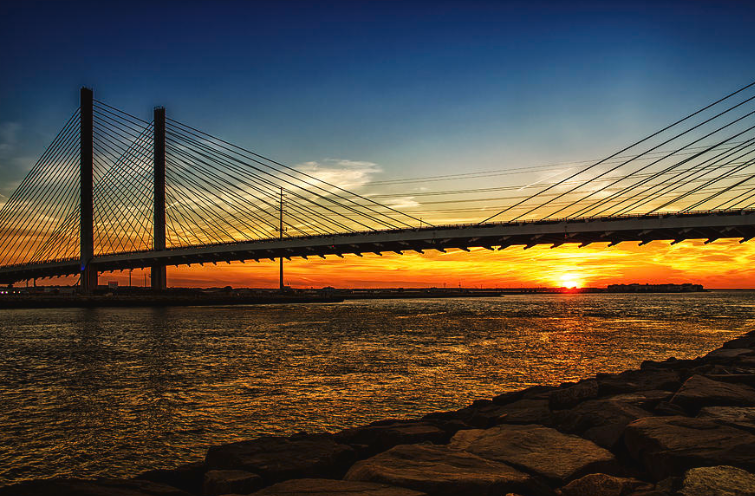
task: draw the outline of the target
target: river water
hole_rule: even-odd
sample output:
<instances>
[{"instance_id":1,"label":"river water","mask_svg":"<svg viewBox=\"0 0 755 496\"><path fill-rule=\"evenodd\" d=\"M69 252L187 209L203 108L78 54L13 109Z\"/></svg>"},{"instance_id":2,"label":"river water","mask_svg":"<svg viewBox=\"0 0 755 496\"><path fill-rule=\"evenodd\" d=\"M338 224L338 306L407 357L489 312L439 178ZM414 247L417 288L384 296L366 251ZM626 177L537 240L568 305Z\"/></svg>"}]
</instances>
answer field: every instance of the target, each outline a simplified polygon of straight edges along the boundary
<instances>
[{"instance_id":1,"label":"river water","mask_svg":"<svg viewBox=\"0 0 755 496\"><path fill-rule=\"evenodd\" d=\"M755 292L712 292L692 294L613 295L607 294L511 295L499 298L353 301L345 303L176 308L0 310L0 486L29 478L60 476L130 476L151 468L164 468L202 459L208 446L262 435L335 430L389 417L409 417L466 406L471 401L535 384L551 384L637 367L643 360L696 357L755 327Z\"/></svg>"}]
</instances>

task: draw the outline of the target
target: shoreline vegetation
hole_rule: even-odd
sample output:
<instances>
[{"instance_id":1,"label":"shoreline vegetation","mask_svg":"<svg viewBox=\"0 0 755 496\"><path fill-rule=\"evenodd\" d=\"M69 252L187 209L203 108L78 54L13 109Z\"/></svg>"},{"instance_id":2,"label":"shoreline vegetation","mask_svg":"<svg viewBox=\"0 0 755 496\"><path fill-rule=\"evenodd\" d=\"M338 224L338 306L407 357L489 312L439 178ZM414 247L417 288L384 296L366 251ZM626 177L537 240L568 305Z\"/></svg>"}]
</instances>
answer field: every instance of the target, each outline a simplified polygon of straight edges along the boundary
<instances>
[{"instance_id":1,"label":"shoreline vegetation","mask_svg":"<svg viewBox=\"0 0 755 496\"><path fill-rule=\"evenodd\" d=\"M548 287L526 288L394 288L372 289L339 289L331 287L307 290L293 289L286 287L283 291L277 290L214 288L203 290L198 289L172 288L162 292L155 293L146 288L101 286L93 295L81 295L75 292L75 287L49 287L14 289L10 288L0 295L0 309L12 308L141 307L231 305L273 304L280 303L323 303L362 299L383 299L497 297L520 294L627 293L681 293L706 292L702 285L686 283L682 284L616 284L603 288L554 288Z\"/></svg>"},{"instance_id":2,"label":"shoreline vegetation","mask_svg":"<svg viewBox=\"0 0 755 496\"><path fill-rule=\"evenodd\" d=\"M65 496L69 495L170 496L243 494L268 495L357 495L392 496L447 495L596 496L755 495L755 330L728 342L703 357L687 360L644 361L638 369L595 377L558 386L535 386L479 401L456 411L430 413L419 419L390 419L333 433L304 433L286 437L266 437L210 447L203 462L145 472L130 479L55 479L28 481L0 488L0 496Z\"/></svg>"}]
</instances>

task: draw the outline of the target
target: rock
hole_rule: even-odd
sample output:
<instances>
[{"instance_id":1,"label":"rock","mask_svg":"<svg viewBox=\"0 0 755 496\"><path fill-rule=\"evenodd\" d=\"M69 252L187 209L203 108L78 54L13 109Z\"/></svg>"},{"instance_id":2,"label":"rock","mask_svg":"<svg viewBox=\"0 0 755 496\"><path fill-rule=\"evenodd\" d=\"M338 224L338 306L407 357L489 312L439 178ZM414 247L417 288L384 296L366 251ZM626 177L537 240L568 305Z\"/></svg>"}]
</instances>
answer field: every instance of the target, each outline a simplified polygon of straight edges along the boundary
<instances>
[{"instance_id":1,"label":"rock","mask_svg":"<svg viewBox=\"0 0 755 496\"><path fill-rule=\"evenodd\" d=\"M713 374L706 374L707 378L714 380L728 383L732 383L744 385L751 387L755 387L755 373L749 371L746 373L735 373Z\"/></svg>"},{"instance_id":2,"label":"rock","mask_svg":"<svg viewBox=\"0 0 755 496\"><path fill-rule=\"evenodd\" d=\"M354 496L424 496L426 493L389 485L365 482L327 479L294 479L279 483L254 493L254 496L327 496L332 495L336 496L340 494Z\"/></svg>"},{"instance_id":3,"label":"rock","mask_svg":"<svg viewBox=\"0 0 755 496\"><path fill-rule=\"evenodd\" d=\"M573 481L561 488L561 492L562 496L624 496L638 490L643 490L645 491L653 489L653 485L637 479L617 477L600 473L590 474Z\"/></svg>"},{"instance_id":4,"label":"rock","mask_svg":"<svg viewBox=\"0 0 755 496\"><path fill-rule=\"evenodd\" d=\"M469 414L465 419L465 423L471 427L476 428L487 428L500 424L501 418L505 416L507 411L505 406L494 404L490 405L482 408L477 408L469 410Z\"/></svg>"},{"instance_id":5,"label":"rock","mask_svg":"<svg viewBox=\"0 0 755 496\"><path fill-rule=\"evenodd\" d=\"M695 468L690 470L685 473L683 485L678 494L682 496L755 496L755 474L730 466L719 466Z\"/></svg>"},{"instance_id":6,"label":"rock","mask_svg":"<svg viewBox=\"0 0 755 496\"><path fill-rule=\"evenodd\" d=\"M413 444L422 442L447 443L450 436L447 432L427 422L395 421L388 423L379 423L345 430L334 434L334 439L338 442L357 448L365 456L371 456L379 452L387 450L399 444Z\"/></svg>"},{"instance_id":7,"label":"rock","mask_svg":"<svg viewBox=\"0 0 755 496\"><path fill-rule=\"evenodd\" d=\"M497 424L497 421L501 414L500 411L501 406L490 403L485 405L476 407L471 406L451 412L435 412L425 415L422 420L444 428L451 422L464 425L467 428L474 427L483 428Z\"/></svg>"},{"instance_id":8,"label":"rock","mask_svg":"<svg viewBox=\"0 0 755 496\"><path fill-rule=\"evenodd\" d=\"M549 407L549 400L545 399L522 399L498 408L499 416L496 423L509 423L530 424L535 423L543 425L550 425L552 420L552 413Z\"/></svg>"},{"instance_id":9,"label":"rock","mask_svg":"<svg viewBox=\"0 0 755 496\"><path fill-rule=\"evenodd\" d=\"M681 382L679 372L675 370L632 370L605 377L598 378L598 388L600 396L655 390L675 391L681 386Z\"/></svg>"},{"instance_id":10,"label":"rock","mask_svg":"<svg viewBox=\"0 0 755 496\"><path fill-rule=\"evenodd\" d=\"M247 471L239 470L211 470L206 473L204 478L203 493L204 496L218 496L232 493L247 494L252 492L262 487L263 483L262 478L258 475Z\"/></svg>"},{"instance_id":11,"label":"rock","mask_svg":"<svg viewBox=\"0 0 755 496\"><path fill-rule=\"evenodd\" d=\"M749 355L755 353L755 350L748 348L721 348L711 352L704 356L704 358L733 358L738 357L744 355Z\"/></svg>"},{"instance_id":12,"label":"rock","mask_svg":"<svg viewBox=\"0 0 755 496\"><path fill-rule=\"evenodd\" d=\"M692 367L703 364L703 360L699 358L690 360L682 360L671 357L662 362L649 360L641 362L640 369L643 370L655 370L662 369L683 371Z\"/></svg>"},{"instance_id":13,"label":"rock","mask_svg":"<svg viewBox=\"0 0 755 496\"><path fill-rule=\"evenodd\" d=\"M557 389L557 388L553 386L535 385L519 391L507 392L493 398L493 402L497 404L504 405L523 399L547 399L549 393Z\"/></svg>"},{"instance_id":14,"label":"rock","mask_svg":"<svg viewBox=\"0 0 755 496\"><path fill-rule=\"evenodd\" d=\"M730 341L724 343L723 348L731 348L735 349L740 348L755 348L755 333L751 332L743 336Z\"/></svg>"},{"instance_id":15,"label":"rock","mask_svg":"<svg viewBox=\"0 0 755 496\"><path fill-rule=\"evenodd\" d=\"M671 403L678 405L693 413L698 411L701 407L718 405L723 406L755 406L755 389L745 386L726 383L709 379L701 375L694 375L688 379L672 398Z\"/></svg>"},{"instance_id":16,"label":"rock","mask_svg":"<svg viewBox=\"0 0 755 496\"><path fill-rule=\"evenodd\" d=\"M266 484L293 478L315 477L340 478L347 469L356 459L356 453L354 449L346 445L338 443L326 435L297 435L289 438L283 437L264 437L249 441L244 441L213 447L208 450L206 462L209 469L220 470L245 470L261 475Z\"/></svg>"},{"instance_id":17,"label":"rock","mask_svg":"<svg viewBox=\"0 0 755 496\"><path fill-rule=\"evenodd\" d=\"M556 410L572 408L586 399L597 398L599 389L597 380L591 379L582 381L574 385L552 391L549 396L549 406L551 410Z\"/></svg>"},{"instance_id":18,"label":"rock","mask_svg":"<svg viewBox=\"0 0 755 496\"><path fill-rule=\"evenodd\" d=\"M696 418L708 420L718 423L732 426L738 428L743 429L755 434L755 407L727 407L705 407L701 409Z\"/></svg>"},{"instance_id":19,"label":"rock","mask_svg":"<svg viewBox=\"0 0 755 496\"><path fill-rule=\"evenodd\" d=\"M624 430L629 423L640 418L651 416L651 413L637 406L612 398L607 399L588 400L569 410L563 410L556 413L554 419L554 424L559 430L569 433L578 434L602 447L610 449L620 440Z\"/></svg>"},{"instance_id":20,"label":"rock","mask_svg":"<svg viewBox=\"0 0 755 496\"><path fill-rule=\"evenodd\" d=\"M465 450L485 458L506 463L531 473L537 474L556 484L560 485L588 473L601 471L612 472L617 469L617 461L610 452L589 441L576 436L562 433L554 429L537 425L508 425L504 424L487 430L472 430L460 431L453 437L449 446L452 448Z\"/></svg>"},{"instance_id":21,"label":"rock","mask_svg":"<svg viewBox=\"0 0 755 496\"><path fill-rule=\"evenodd\" d=\"M146 480L169 485L193 494L201 495L203 490L204 474L206 470L204 462L197 462L182 465L173 469L163 469L151 470L138 475L134 479Z\"/></svg>"},{"instance_id":22,"label":"rock","mask_svg":"<svg viewBox=\"0 0 755 496\"><path fill-rule=\"evenodd\" d=\"M145 480L103 479L93 480L71 479L49 479L24 482L14 485L0 488L0 495L5 496L191 496L189 493L174 487Z\"/></svg>"},{"instance_id":23,"label":"rock","mask_svg":"<svg viewBox=\"0 0 755 496\"><path fill-rule=\"evenodd\" d=\"M426 445L399 445L372 458L358 462L350 469L344 479L352 481L363 481L387 484L409 488L432 495L499 495L507 492L518 491L528 494L549 494L547 488L543 487L529 475L519 471L504 463L486 459L467 452L454 450L444 446Z\"/></svg>"},{"instance_id":24,"label":"rock","mask_svg":"<svg viewBox=\"0 0 755 496\"><path fill-rule=\"evenodd\" d=\"M683 480L682 477L667 477L657 483L655 489L670 494L674 494L681 488Z\"/></svg>"},{"instance_id":25,"label":"rock","mask_svg":"<svg viewBox=\"0 0 755 496\"><path fill-rule=\"evenodd\" d=\"M723 464L733 465L749 470L755 469L755 436L741 430L702 419L682 417L648 417L637 420L628 425L624 434L625 443L631 456L643 465L655 480L681 475L685 470L696 467Z\"/></svg>"},{"instance_id":26,"label":"rock","mask_svg":"<svg viewBox=\"0 0 755 496\"><path fill-rule=\"evenodd\" d=\"M673 392L664 390L649 390L647 391L639 391L631 393L624 393L611 396L606 399L628 403L650 411L662 401L668 400L673 396Z\"/></svg>"},{"instance_id":27,"label":"rock","mask_svg":"<svg viewBox=\"0 0 755 496\"><path fill-rule=\"evenodd\" d=\"M686 410L680 406L671 403L667 401L661 401L653 410L654 413L661 416L689 416Z\"/></svg>"}]
</instances>

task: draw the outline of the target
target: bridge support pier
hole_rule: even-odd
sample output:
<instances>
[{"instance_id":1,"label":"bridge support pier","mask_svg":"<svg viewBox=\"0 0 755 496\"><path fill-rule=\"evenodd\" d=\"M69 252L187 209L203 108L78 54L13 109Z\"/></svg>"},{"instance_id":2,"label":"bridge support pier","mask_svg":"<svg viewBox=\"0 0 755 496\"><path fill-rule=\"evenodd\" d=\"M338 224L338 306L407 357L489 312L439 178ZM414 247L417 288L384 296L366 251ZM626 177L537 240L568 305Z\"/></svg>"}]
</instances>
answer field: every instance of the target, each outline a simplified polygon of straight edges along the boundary
<instances>
[{"instance_id":1,"label":"bridge support pier","mask_svg":"<svg viewBox=\"0 0 755 496\"><path fill-rule=\"evenodd\" d=\"M156 252L165 250L166 245L165 240L166 236L165 215L165 109L157 106L154 110L154 164L153 169L154 173L153 224L153 248ZM153 291L162 291L166 289L167 285L166 268L164 264L154 263L151 267L151 287Z\"/></svg>"},{"instance_id":2,"label":"bridge support pier","mask_svg":"<svg viewBox=\"0 0 755 496\"><path fill-rule=\"evenodd\" d=\"M98 285L98 275L96 269L90 265L94 255L93 214L93 93L91 89L82 87L80 91L80 291L84 293L91 293Z\"/></svg>"}]
</instances>

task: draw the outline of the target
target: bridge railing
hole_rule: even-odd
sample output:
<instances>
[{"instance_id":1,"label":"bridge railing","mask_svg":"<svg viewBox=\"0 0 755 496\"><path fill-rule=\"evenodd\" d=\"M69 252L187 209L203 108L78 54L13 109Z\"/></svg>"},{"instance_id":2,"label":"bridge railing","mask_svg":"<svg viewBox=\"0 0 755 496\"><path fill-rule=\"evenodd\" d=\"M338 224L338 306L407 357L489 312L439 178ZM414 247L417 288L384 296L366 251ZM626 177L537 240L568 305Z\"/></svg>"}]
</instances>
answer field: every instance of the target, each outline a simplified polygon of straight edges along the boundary
<instances>
[{"instance_id":1,"label":"bridge railing","mask_svg":"<svg viewBox=\"0 0 755 496\"><path fill-rule=\"evenodd\" d=\"M360 231L337 234L310 235L300 236L292 236L283 239L311 240L331 238L335 236L344 237L350 237L376 235L398 232L414 232L451 230L476 227L489 227L507 225L527 225L538 224L549 225L567 222L616 221L643 218L688 217L697 217L711 215L741 215L749 213L755 213L755 209L737 211L725 210L711 210L688 212L673 212L648 214L630 214L619 216L602 216L579 218L569 218L540 220L534 219L509 222L492 222L484 224L472 223L449 224L440 226L431 226L419 228L393 229ZM220 246L231 246L236 245L274 243L282 240L278 238L268 238L252 241L246 241L199 244L188 247L168 247L163 251L176 251L191 248L210 248ZM127 255L153 252L153 250L134 250L120 252L112 255Z\"/></svg>"}]
</instances>

